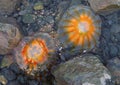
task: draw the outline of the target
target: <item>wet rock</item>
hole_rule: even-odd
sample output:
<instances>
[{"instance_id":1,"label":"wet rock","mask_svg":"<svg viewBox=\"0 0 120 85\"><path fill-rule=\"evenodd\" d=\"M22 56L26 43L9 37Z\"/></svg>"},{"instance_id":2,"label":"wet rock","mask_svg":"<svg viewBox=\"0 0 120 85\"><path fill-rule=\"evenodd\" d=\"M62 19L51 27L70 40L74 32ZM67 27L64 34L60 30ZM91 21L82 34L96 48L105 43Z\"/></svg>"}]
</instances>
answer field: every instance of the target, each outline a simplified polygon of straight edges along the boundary
<instances>
[{"instance_id":1,"label":"wet rock","mask_svg":"<svg viewBox=\"0 0 120 85\"><path fill-rule=\"evenodd\" d=\"M120 85L120 59L116 57L116 58L109 60L107 64L107 67L111 73L116 84L114 85Z\"/></svg>"},{"instance_id":2,"label":"wet rock","mask_svg":"<svg viewBox=\"0 0 120 85\"><path fill-rule=\"evenodd\" d=\"M6 84L7 85L22 85L17 81L11 81Z\"/></svg>"},{"instance_id":3,"label":"wet rock","mask_svg":"<svg viewBox=\"0 0 120 85\"><path fill-rule=\"evenodd\" d=\"M117 56L118 54L118 49L115 45L111 45L109 46L110 52L110 56L113 57Z\"/></svg>"},{"instance_id":4,"label":"wet rock","mask_svg":"<svg viewBox=\"0 0 120 85\"><path fill-rule=\"evenodd\" d=\"M23 22L28 24L33 23L35 22L36 16L32 14L27 14L23 15L23 17L22 22L23 20Z\"/></svg>"},{"instance_id":5,"label":"wet rock","mask_svg":"<svg viewBox=\"0 0 120 85\"><path fill-rule=\"evenodd\" d=\"M19 67L16 63L12 63L14 64L11 64L9 68L14 72L17 74L21 73L21 71Z\"/></svg>"},{"instance_id":6,"label":"wet rock","mask_svg":"<svg viewBox=\"0 0 120 85\"><path fill-rule=\"evenodd\" d=\"M15 23L14 19L8 18L9 19L1 18L0 23L0 48L1 46L0 50L0 54L7 54L11 52L13 48L17 45L21 38L21 33L20 33L18 25Z\"/></svg>"},{"instance_id":7,"label":"wet rock","mask_svg":"<svg viewBox=\"0 0 120 85\"><path fill-rule=\"evenodd\" d=\"M16 79L16 75L10 70L6 68L2 70L2 73L7 80L11 81L15 79Z\"/></svg>"},{"instance_id":8,"label":"wet rock","mask_svg":"<svg viewBox=\"0 0 120 85\"><path fill-rule=\"evenodd\" d=\"M17 80L21 83L19 84L26 85L27 81L27 77L25 77L21 75L20 74L17 78Z\"/></svg>"},{"instance_id":9,"label":"wet rock","mask_svg":"<svg viewBox=\"0 0 120 85\"><path fill-rule=\"evenodd\" d=\"M111 0L88 0L88 2L89 2L92 9L96 12L103 14L107 14L114 11L118 9L120 9L120 1L118 0L113 0L115 1Z\"/></svg>"},{"instance_id":10,"label":"wet rock","mask_svg":"<svg viewBox=\"0 0 120 85\"><path fill-rule=\"evenodd\" d=\"M112 34L117 33L119 33L120 31L120 25L118 24L113 24L110 30L110 31Z\"/></svg>"},{"instance_id":11,"label":"wet rock","mask_svg":"<svg viewBox=\"0 0 120 85\"><path fill-rule=\"evenodd\" d=\"M3 84L0 84L1 85L6 85L8 81L7 80L1 73L0 76L0 82Z\"/></svg>"},{"instance_id":12,"label":"wet rock","mask_svg":"<svg viewBox=\"0 0 120 85\"><path fill-rule=\"evenodd\" d=\"M35 11L36 9L36 11L44 9L43 3L41 2L37 2L36 4L35 2L34 9Z\"/></svg>"},{"instance_id":13,"label":"wet rock","mask_svg":"<svg viewBox=\"0 0 120 85\"><path fill-rule=\"evenodd\" d=\"M38 85L39 83L39 82L34 80L30 80L29 83L29 85Z\"/></svg>"},{"instance_id":14,"label":"wet rock","mask_svg":"<svg viewBox=\"0 0 120 85\"><path fill-rule=\"evenodd\" d=\"M88 54L81 56L68 61L69 62L63 63L57 66L55 70L53 72L54 77L55 75L56 82L57 84L55 85L105 85L109 84L106 82L111 82L111 75L109 71L107 70L96 56Z\"/></svg>"},{"instance_id":15,"label":"wet rock","mask_svg":"<svg viewBox=\"0 0 120 85\"><path fill-rule=\"evenodd\" d=\"M1 62L0 66L1 68L8 67L14 62L13 56L11 55L7 55L5 56L4 56Z\"/></svg>"},{"instance_id":16,"label":"wet rock","mask_svg":"<svg viewBox=\"0 0 120 85\"><path fill-rule=\"evenodd\" d=\"M10 14L15 10L17 5L19 4L21 0L0 0L0 14Z\"/></svg>"}]
</instances>

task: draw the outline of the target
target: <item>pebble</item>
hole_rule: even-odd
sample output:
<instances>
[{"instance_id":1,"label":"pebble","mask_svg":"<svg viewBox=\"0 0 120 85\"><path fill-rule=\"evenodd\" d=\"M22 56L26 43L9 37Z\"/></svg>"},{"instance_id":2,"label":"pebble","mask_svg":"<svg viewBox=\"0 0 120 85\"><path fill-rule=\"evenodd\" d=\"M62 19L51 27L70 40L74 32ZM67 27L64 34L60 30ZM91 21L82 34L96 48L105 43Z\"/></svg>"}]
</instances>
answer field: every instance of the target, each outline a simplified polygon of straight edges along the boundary
<instances>
[{"instance_id":1,"label":"pebble","mask_svg":"<svg viewBox=\"0 0 120 85\"><path fill-rule=\"evenodd\" d=\"M29 85L38 85L40 83L38 81L34 80L30 80L29 83Z\"/></svg>"},{"instance_id":2,"label":"pebble","mask_svg":"<svg viewBox=\"0 0 120 85\"><path fill-rule=\"evenodd\" d=\"M7 85L22 85L17 81L11 81L6 84Z\"/></svg>"},{"instance_id":3,"label":"pebble","mask_svg":"<svg viewBox=\"0 0 120 85\"><path fill-rule=\"evenodd\" d=\"M36 16L32 14L25 14L24 16L23 14L22 21L27 24L34 23L35 22Z\"/></svg>"},{"instance_id":4,"label":"pebble","mask_svg":"<svg viewBox=\"0 0 120 85\"><path fill-rule=\"evenodd\" d=\"M34 9L35 11L36 9L36 11L44 9L43 3L41 2L37 2L36 4L35 2Z\"/></svg>"},{"instance_id":5,"label":"pebble","mask_svg":"<svg viewBox=\"0 0 120 85\"><path fill-rule=\"evenodd\" d=\"M7 80L11 81L16 79L16 75L10 70L6 68L2 70L2 73Z\"/></svg>"}]
</instances>

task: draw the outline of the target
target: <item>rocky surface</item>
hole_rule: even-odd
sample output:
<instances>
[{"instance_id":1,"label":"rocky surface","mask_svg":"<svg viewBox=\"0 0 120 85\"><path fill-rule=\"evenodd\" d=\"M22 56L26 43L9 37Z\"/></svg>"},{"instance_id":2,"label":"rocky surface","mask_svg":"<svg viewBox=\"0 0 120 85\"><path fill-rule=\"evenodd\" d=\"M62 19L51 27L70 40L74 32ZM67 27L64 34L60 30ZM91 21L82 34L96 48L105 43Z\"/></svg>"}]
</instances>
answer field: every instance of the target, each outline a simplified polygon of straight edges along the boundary
<instances>
[{"instance_id":1,"label":"rocky surface","mask_svg":"<svg viewBox=\"0 0 120 85\"><path fill-rule=\"evenodd\" d=\"M120 59L119 58L116 58L109 60L107 66L107 67L112 74L113 76L114 82L115 80L116 85L120 85Z\"/></svg>"},{"instance_id":2,"label":"rocky surface","mask_svg":"<svg viewBox=\"0 0 120 85\"><path fill-rule=\"evenodd\" d=\"M83 69L76 68L75 72L69 74L73 75L67 77L77 79L78 77L75 78L76 72L80 75L84 75L87 77L82 80L85 81L90 81L85 79L90 76L92 82L96 82L94 81L100 82L99 79L93 79L98 76L97 73L98 70L104 68L109 74L109 70L112 73L112 77L111 74L110 77L98 72L100 74L99 78L102 77L103 82L105 78L108 78L113 77L114 78L110 80L115 81L116 85L119 85L119 71L120 65L119 67L120 49L120 9L119 11L120 1L118 0L0 0L0 23L11 27L19 29L23 37L28 36L32 36L38 32L47 33L51 36L52 36L55 42L56 51L57 59L58 57L57 64L62 63L58 66L61 66L61 68L68 68L68 69L63 69L63 70L68 70L66 74L73 70L69 70L73 68L64 67L65 64L68 64L75 68L74 64L76 64L75 60L76 61L84 59L87 60L84 62L88 62L87 64L83 63L81 63L83 67L89 67L90 65L95 66L90 68L99 68L97 69L92 69L90 72L86 71L82 72ZM83 53L79 53L79 49L71 50L71 48L62 48L60 43L57 37L58 35L56 32L58 28L57 26L59 21L66 10L67 9L73 5L82 5L89 6L93 11L99 15L102 21L100 40L99 46L89 52L84 51ZM11 63L13 62L10 57L11 53L10 51L9 53L10 55L2 55L7 53L0 53L0 85L52 85L57 85L54 82L57 75L54 77L51 73L51 71L41 72L41 74L38 80L38 77L34 78L26 74L24 70L21 70L17 64L15 63ZM7 42L8 39L12 39L11 41L14 41L15 36L12 36L13 32L6 39L6 32L5 34L0 32L3 36L0 35L0 39L2 39L0 42L0 47L6 46ZM99 55L99 58L101 62L99 62L98 58L94 57L86 58L80 57L80 55L84 54L85 53L91 53L95 55ZM96 67L96 65L89 61L91 60L95 63L99 63L102 67L100 68ZM106 80L107 85L114 85L114 82L113 83L108 80ZM95 74L93 78L92 75L91 71L94 71L93 70L97 71L92 74ZM73 83L79 83L80 80L75 80L73 81L77 81ZM89 82L87 82L82 85L89 85ZM73 65L72 64L68 62L75 62ZM64 80L68 81L66 76ZM82 70L81 74L78 72L79 69L81 72ZM107 66L108 70L107 71L105 66ZM88 72L87 75L83 72ZM73 58L77 56L79 56L78 58ZM16 45L12 43L16 48ZM12 51L14 50L9 49ZM54 67L53 70L55 70ZM13 54L14 56L14 51ZM88 68L83 68L86 69ZM97 85L99 84L94 84Z\"/></svg>"},{"instance_id":3,"label":"rocky surface","mask_svg":"<svg viewBox=\"0 0 120 85\"><path fill-rule=\"evenodd\" d=\"M55 85L107 85L106 81L107 83L107 81L111 82L111 75L109 71L107 70L96 56L92 55L88 55L90 54L86 55L80 56L68 61L65 63L58 65L54 71L53 72L54 77L55 76L56 82L57 84Z\"/></svg>"}]
</instances>

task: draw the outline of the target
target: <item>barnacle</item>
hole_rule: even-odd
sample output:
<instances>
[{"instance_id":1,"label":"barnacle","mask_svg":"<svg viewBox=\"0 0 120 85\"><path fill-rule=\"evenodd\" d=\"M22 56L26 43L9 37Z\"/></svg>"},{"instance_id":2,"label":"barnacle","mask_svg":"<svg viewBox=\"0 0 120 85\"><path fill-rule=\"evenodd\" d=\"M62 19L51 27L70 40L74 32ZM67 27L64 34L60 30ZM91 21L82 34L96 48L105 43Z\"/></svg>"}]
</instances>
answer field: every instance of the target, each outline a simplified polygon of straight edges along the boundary
<instances>
[{"instance_id":1,"label":"barnacle","mask_svg":"<svg viewBox=\"0 0 120 85\"><path fill-rule=\"evenodd\" d=\"M38 67L41 65L45 63L47 62L45 61L47 61L49 57L51 57L50 53L54 51L54 46L52 45L54 45L51 37L47 34L43 33L44 34L38 34L32 37L26 37L21 41L19 45L15 50L16 58L17 62L21 69L23 69L27 71L36 70L38 70L38 68L42 69L42 67Z\"/></svg>"},{"instance_id":2,"label":"barnacle","mask_svg":"<svg viewBox=\"0 0 120 85\"><path fill-rule=\"evenodd\" d=\"M73 6L71 7L65 12L60 21L58 25L58 31L60 40L63 44L65 46L71 45L75 47L80 47L82 49L92 49L98 42L99 37L101 29L100 30L101 24L101 22L100 17L95 14L91 11L89 7L85 6Z\"/></svg>"}]
</instances>

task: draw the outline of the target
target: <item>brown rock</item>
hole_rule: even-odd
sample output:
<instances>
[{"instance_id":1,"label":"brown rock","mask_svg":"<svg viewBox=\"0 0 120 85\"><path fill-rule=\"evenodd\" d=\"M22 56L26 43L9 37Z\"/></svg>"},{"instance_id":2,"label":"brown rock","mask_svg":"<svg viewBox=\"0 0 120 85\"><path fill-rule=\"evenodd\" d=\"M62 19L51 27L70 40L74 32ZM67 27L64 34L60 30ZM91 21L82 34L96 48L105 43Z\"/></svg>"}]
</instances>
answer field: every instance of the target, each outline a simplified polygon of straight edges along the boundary
<instances>
[{"instance_id":1,"label":"brown rock","mask_svg":"<svg viewBox=\"0 0 120 85\"><path fill-rule=\"evenodd\" d=\"M108 13L112 12L118 9L120 9L120 0L88 0L88 2L89 2L91 7L95 12L102 13L104 12L105 14Z\"/></svg>"},{"instance_id":2,"label":"brown rock","mask_svg":"<svg viewBox=\"0 0 120 85\"><path fill-rule=\"evenodd\" d=\"M0 14L8 14L12 13L15 9L15 8L17 5L17 3L18 5L21 0L0 0Z\"/></svg>"},{"instance_id":3,"label":"brown rock","mask_svg":"<svg viewBox=\"0 0 120 85\"><path fill-rule=\"evenodd\" d=\"M0 48L1 46L0 50L0 54L7 54L11 52L13 48L17 45L21 38L21 35L19 30L16 24L12 22L15 22L14 20L12 21L12 19L7 18L10 20L4 19L2 20L4 21L0 20Z\"/></svg>"}]
</instances>

